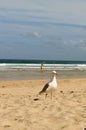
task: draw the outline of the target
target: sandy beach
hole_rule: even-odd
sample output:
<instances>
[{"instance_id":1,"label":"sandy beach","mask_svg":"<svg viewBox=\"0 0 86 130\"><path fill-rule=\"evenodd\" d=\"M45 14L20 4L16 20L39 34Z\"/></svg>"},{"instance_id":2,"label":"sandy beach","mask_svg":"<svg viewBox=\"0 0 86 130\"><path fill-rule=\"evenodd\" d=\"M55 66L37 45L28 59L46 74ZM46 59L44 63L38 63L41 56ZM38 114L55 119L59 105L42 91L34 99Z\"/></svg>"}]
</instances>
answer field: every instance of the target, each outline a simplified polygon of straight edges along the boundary
<instances>
[{"instance_id":1,"label":"sandy beach","mask_svg":"<svg viewBox=\"0 0 86 130\"><path fill-rule=\"evenodd\" d=\"M82 130L85 126L86 128L86 78L81 78L83 79L58 79L58 87L57 91L53 94L53 98L51 101L50 95L48 96L46 100L45 99L45 95L38 95L38 93L42 88L44 85L48 80L24 80L4 81L0 81L0 130Z\"/></svg>"}]
</instances>

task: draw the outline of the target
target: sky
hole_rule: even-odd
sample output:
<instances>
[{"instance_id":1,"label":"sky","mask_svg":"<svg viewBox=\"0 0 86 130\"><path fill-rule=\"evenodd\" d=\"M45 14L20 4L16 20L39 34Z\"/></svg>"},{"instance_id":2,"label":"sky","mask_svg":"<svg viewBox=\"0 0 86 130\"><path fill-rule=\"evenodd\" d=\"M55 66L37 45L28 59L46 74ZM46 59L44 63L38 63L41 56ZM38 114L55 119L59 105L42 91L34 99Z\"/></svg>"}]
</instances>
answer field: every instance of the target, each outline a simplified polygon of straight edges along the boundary
<instances>
[{"instance_id":1,"label":"sky","mask_svg":"<svg viewBox=\"0 0 86 130\"><path fill-rule=\"evenodd\" d=\"M4 0L0 0L0 59L32 59L39 60L37 59L50 60L86 60L86 0Z\"/></svg>"}]
</instances>

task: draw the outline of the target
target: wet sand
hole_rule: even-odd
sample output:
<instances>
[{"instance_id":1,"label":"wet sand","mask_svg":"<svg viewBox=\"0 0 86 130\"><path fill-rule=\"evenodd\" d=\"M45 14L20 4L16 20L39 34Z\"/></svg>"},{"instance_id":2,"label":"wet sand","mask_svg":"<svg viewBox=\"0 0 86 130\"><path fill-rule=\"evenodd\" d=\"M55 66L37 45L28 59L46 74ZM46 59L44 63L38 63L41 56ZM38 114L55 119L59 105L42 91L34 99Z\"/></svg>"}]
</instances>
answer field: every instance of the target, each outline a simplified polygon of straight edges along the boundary
<instances>
[{"instance_id":1,"label":"wet sand","mask_svg":"<svg viewBox=\"0 0 86 130\"><path fill-rule=\"evenodd\" d=\"M85 78L79 79L58 79L58 87L57 91L53 94L53 98L52 101L49 94L46 100L45 99L45 95L38 95L38 93L42 88L44 85L48 80L22 80L4 81L0 81L0 130L82 130L84 126L85 128L86 126L86 80Z\"/></svg>"},{"instance_id":2,"label":"wet sand","mask_svg":"<svg viewBox=\"0 0 86 130\"><path fill-rule=\"evenodd\" d=\"M53 70L45 70L41 71L38 69L25 69L27 70L23 69L25 70L21 69L11 69L13 70L9 69L5 69L7 70L3 70L1 71L0 69L0 80L34 80L49 79L51 76L51 71ZM77 70L56 70L58 74L57 78L59 79L63 79L66 78L64 79L75 78L86 78L86 70L79 70L75 69Z\"/></svg>"}]
</instances>

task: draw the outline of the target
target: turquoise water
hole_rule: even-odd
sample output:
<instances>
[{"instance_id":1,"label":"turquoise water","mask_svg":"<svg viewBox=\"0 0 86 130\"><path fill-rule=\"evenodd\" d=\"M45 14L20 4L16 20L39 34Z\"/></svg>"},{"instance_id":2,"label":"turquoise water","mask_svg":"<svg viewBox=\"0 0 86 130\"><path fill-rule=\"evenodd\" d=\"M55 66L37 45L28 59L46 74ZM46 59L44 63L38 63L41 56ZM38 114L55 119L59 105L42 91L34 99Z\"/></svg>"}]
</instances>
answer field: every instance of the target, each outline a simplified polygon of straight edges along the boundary
<instances>
[{"instance_id":1,"label":"turquoise water","mask_svg":"<svg viewBox=\"0 0 86 130\"><path fill-rule=\"evenodd\" d=\"M24 64L22 63L27 64L28 63L29 64L33 64L31 63L38 64L42 63L45 64L86 64L86 61L79 61L65 60L30 60L16 59L0 59L0 63L13 63Z\"/></svg>"}]
</instances>

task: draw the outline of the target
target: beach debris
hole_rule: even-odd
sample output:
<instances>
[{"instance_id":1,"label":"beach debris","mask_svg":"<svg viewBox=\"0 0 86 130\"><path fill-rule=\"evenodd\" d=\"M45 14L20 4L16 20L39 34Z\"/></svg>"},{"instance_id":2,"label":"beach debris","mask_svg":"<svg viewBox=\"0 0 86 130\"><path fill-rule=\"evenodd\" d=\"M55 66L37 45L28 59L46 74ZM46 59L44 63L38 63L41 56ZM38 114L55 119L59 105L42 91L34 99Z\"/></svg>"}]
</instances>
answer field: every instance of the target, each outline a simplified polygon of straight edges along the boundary
<instances>
[{"instance_id":1,"label":"beach debris","mask_svg":"<svg viewBox=\"0 0 86 130\"><path fill-rule=\"evenodd\" d=\"M35 98L34 101L40 100L39 99L39 98Z\"/></svg>"},{"instance_id":2,"label":"beach debris","mask_svg":"<svg viewBox=\"0 0 86 130\"><path fill-rule=\"evenodd\" d=\"M86 130L86 128L83 128L83 130Z\"/></svg>"}]
</instances>

